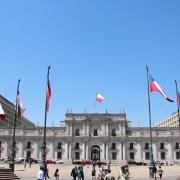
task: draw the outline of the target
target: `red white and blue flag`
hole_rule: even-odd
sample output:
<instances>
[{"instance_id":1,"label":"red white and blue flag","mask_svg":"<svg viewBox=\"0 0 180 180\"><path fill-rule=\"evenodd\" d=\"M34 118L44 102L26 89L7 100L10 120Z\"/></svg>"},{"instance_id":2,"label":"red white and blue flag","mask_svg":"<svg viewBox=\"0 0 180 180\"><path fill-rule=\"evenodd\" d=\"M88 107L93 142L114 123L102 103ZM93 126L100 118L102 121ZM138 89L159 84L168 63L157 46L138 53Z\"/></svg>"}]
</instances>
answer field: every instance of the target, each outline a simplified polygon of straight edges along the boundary
<instances>
[{"instance_id":1,"label":"red white and blue flag","mask_svg":"<svg viewBox=\"0 0 180 180\"><path fill-rule=\"evenodd\" d=\"M178 90L177 91L177 97L178 105L180 108L180 94Z\"/></svg>"},{"instance_id":2,"label":"red white and blue flag","mask_svg":"<svg viewBox=\"0 0 180 180\"><path fill-rule=\"evenodd\" d=\"M162 94L166 100L170 102L174 102L174 100L170 99L164 92L158 83L154 80L150 74L149 75L149 91L151 92L156 91Z\"/></svg>"},{"instance_id":3,"label":"red white and blue flag","mask_svg":"<svg viewBox=\"0 0 180 180\"><path fill-rule=\"evenodd\" d=\"M21 117L24 111L24 107L23 109L22 104L20 101L20 99L19 88L17 91L16 101L17 111L18 117Z\"/></svg>"},{"instance_id":4,"label":"red white and blue flag","mask_svg":"<svg viewBox=\"0 0 180 180\"><path fill-rule=\"evenodd\" d=\"M101 94L97 94L96 96L96 100L97 102L101 102L105 99L104 98Z\"/></svg>"},{"instance_id":5,"label":"red white and blue flag","mask_svg":"<svg viewBox=\"0 0 180 180\"><path fill-rule=\"evenodd\" d=\"M0 119L3 120L7 117L6 116L2 107L1 102L0 105Z\"/></svg>"},{"instance_id":6,"label":"red white and blue flag","mask_svg":"<svg viewBox=\"0 0 180 180\"><path fill-rule=\"evenodd\" d=\"M49 103L51 95L51 89L49 80L49 78L47 82L46 93L46 113L49 109Z\"/></svg>"}]
</instances>

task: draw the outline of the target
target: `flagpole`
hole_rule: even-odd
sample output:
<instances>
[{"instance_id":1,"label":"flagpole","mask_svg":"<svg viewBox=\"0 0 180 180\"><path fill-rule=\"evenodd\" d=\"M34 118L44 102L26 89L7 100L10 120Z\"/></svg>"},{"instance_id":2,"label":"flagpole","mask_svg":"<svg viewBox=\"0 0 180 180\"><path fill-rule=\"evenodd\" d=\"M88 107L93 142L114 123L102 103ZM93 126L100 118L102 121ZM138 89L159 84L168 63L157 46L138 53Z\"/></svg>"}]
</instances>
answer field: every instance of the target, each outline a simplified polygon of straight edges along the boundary
<instances>
[{"instance_id":1,"label":"flagpole","mask_svg":"<svg viewBox=\"0 0 180 180\"><path fill-rule=\"evenodd\" d=\"M152 142L152 132L151 117L151 104L150 99L149 84L149 69L146 65L147 73L147 82L148 86L147 84L148 90L147 88L148 92L148 103L149 117L149 123L150 137L150 162L149 173L151 177L154 177L153 169L152 169L154 165L153 153Z\"/></svg>"},{"instance_id":2,"label":"flagpole","mask_svg":"<svg viewBox=\"0 0 180 180\"><path fill-rule=\"evenodd\" d=\"M15 113L15 117L13 130L13 134L12 149L11 160L9 164L9 168L14 172L14 165L15 163L14 162L16 151L15 135L16 129L17 115L18 105L17 104L17 100L16 98ZM17 90L16 97L17 99L17 97L19 93L20 78L18 81Z\"/></svg>"},{"instance_id":3,"label":"flagpole","mask_svg":"<svg viewBox=\"0 0 180 180\"><path fill-rule=\"evenodd\" d=\"M45 114L44 127L44 131L43 146L43 150L42 159L44 170L47 171L46 158L46 128L47 114L47 98L46 96L45 109ZM48 67L47 80L47 86L49 81L49 76L50 66ZM46 174L45 176L45 180L46 180Z\"/></svg>"},{"instance_id":4,"label":"flagpole","mask_svg":"<svg viewBox=\"0 0 180 180\"><path fill-rule=\"evenodd\" d=\"M178 115L179 129L179 136L180 134L180 119L179 106L178 94L178 90L177 81L175 80L176 89L177 103L177 109Z\"/></svg>"}]
</instances>

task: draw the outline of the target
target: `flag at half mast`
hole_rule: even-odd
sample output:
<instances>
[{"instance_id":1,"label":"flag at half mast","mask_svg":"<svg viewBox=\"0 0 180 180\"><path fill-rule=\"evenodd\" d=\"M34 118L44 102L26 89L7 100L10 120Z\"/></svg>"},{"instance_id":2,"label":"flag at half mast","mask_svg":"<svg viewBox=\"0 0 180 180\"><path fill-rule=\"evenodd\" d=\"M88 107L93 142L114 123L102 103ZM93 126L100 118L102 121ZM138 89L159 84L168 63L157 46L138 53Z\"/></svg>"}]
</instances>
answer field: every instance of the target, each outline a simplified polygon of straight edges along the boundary
<instances>
[{"instance_id":1,"label":"flag at half mast","mask_svg":"<svg viewBox=\"0 0 180 180\"><path fill-rule=\"evenodd\" d=\"M174 100L173 100L166 95L158 83L154 80L150 74L149 75L149 91L151 92L155 91L161 93L166 100L170 102L174 102Z\"/></svg>"}]
</instances>

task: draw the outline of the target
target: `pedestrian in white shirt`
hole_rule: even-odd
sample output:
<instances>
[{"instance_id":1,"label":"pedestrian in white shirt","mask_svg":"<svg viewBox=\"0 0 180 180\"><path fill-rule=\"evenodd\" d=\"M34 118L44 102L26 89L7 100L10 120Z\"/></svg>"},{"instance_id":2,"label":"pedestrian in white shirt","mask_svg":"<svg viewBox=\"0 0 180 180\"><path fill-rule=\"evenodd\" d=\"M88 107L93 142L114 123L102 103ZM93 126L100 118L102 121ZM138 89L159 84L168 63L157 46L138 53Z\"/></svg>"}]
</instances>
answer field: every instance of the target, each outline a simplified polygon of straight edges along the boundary
<instances>
[{"instance_id":1,"label":"pedestrian in white shirt","mask_svg":"<svg viewBox=\"0 0 180 180\"><path fill-rule=\"evenodd\" d=\"M44 169L41 165L40 169L37 174L37 180L44 180L45 176Z\"/></svg>"}]
</instances>

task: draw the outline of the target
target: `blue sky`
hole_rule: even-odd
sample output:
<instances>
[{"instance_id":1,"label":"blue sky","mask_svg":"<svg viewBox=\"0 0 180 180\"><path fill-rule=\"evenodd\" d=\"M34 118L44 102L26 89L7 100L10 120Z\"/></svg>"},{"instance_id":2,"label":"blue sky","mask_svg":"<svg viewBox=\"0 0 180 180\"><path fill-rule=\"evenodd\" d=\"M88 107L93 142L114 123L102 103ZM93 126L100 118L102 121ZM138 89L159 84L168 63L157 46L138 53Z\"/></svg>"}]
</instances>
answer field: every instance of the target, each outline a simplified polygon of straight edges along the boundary
<instances>
[{"instance_id":1,"label":"blue sky","mask_svg":"<svg viewBox=\"0 0 180 180\"><path fill-rule=\"evenodd\" d=\"M18 78L21 78L20 91L21 99L26 109L25 116L37 124L43 125L44 119L44 110L47 67L51 64L50 78L52 93L48 115L47 124L57 126L60 120L64 120L64 115L70 107L73 112L96 112L101 113L108 109L108 112L116 113L122 111L126 111L128 120L132 121L132 126L149 126L148 116L146 66L149 66L151 74L171 98L175 99L175 79L180 83L180 73L179 69L180 65L180 22L179 1L159 0L160 1L129 0L125 1L117 0L112 1L104 0L91 0L37 1L33 0L29 1L20 0L14 1L0 1L0 53L1 73L0 80L1 84L0 89L0 93L14 103L15 101L17 82ZM176 111L176 103L168 103L159 93L151 93L152 113L152 122L155 123ZM104 102L97 104L95 110L95 96L96 92L101 93L105 98Z\"/></svg>"}]
</instances>

